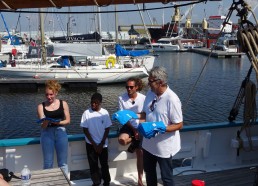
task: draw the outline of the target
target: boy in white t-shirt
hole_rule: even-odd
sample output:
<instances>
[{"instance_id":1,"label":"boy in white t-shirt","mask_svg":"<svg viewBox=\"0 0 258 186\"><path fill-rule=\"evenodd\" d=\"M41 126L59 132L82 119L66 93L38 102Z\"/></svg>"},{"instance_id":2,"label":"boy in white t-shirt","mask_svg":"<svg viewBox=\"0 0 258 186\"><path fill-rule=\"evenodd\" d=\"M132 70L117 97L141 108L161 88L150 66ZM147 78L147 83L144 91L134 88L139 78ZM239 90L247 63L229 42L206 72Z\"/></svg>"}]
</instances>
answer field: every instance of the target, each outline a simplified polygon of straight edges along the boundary
<instances>
[{"instance_id":1,"label":"boy in white t-shirt","mask_svg":"<svg viewBox=\"0 0 258 186\"><path fill-rule=\"evenodd\" d=\"M90 168L91 178L93 182L93 186L97 186L101 184L101 177L104 181L103 186L109 186L111 178L110 177L108 161L108 139L109 127L112 125L109 114L107 110L101 107L102 99L102 95L98 93L94 93L91 98L91 108L88 109L83 113L80 126L83 127L83 131L85 135L87 156ZM99 160L101 167L101 173L98 165Z\"/></svg>"}]
</instances>

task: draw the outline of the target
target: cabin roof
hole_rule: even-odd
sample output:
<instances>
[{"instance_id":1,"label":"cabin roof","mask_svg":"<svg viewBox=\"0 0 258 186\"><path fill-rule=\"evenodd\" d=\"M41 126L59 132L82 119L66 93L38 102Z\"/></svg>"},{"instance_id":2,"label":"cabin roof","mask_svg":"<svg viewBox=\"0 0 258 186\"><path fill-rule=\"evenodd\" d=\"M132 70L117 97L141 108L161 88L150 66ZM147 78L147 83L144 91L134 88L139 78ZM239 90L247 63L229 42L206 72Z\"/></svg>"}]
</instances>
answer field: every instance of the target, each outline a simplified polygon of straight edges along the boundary
<instances>
[{"instance_id":1,"label":"cabin roof","mask_svg":"<svg viewBox=\"0 0 258 186\"><path fill-rule=\"evenodd\" d=\"M14 10L28 8L47 8L52 7L59 8L73 6L91 6L95 5L100 6L105 6L117 4L135 4L136 2L132 0L122 0L124 1L118 0L91 0L93 1L87 0L1 0L0 5L0 9L7 9ZM158 2L162 3L166 3L180 1L194 1L192 0L137 0L137 3L158 3Z\"/></svg>"}]
</instances>

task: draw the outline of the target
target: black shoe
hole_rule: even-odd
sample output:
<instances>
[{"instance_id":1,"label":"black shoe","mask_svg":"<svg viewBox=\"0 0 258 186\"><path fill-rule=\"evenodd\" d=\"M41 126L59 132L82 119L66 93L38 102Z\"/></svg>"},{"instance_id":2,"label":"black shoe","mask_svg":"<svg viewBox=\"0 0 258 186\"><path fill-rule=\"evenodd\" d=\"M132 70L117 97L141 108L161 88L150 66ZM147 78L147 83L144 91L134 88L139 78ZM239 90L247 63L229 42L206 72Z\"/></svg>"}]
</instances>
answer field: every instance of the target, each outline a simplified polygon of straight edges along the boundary
<instances>
[{"instance_id":1,"label":"black shoe","mask_svg":"<svg viewBox=\"0 0 258 186\"><path fill-rule=\"evenodd\" d=\"M128 152L133 153L134 153L136 148L139 148L140 144L140 140L132 140L131 144L130 145L127 150Z\"/></svg>"}]
</instances>

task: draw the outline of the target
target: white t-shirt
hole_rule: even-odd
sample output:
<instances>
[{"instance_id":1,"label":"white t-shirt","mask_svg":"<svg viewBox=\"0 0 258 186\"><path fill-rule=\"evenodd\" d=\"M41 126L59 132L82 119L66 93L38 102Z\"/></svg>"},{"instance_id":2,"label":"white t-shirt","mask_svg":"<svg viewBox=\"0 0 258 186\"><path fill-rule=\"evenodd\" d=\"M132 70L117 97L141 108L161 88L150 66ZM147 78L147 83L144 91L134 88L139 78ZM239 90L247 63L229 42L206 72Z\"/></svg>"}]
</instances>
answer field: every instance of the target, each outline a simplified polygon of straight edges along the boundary
<instances>
[{"instance_id":1,"label":"white t-shirt","mask_svg":"<svg viewBox=\"0 0 258 186\"><path fill-rule=\"evenodd\" d=\"M142 112L143 106L145 99L145 95L142 94L137 92L137 96L134 101L134 104L133 104L131 99L129 98L128 93L124 93L123 95L119 96L118 101L118 109L121 110L130 110L136 113L138 113ZM138 119L131 119L130 122L133 127L136 128L138 127L139 121Z\"/></svg>"},{"instance_id":2,"label":"white t-shirt","mask_svg":"<svg viewBox=\"0 0 258 186\"><path fill-rule=\"evenodd\" d=\"M112 124L108 111L105 109L101 108L100 111L94 111L90 108L91 109L88 109L83 113L80 126L84 128L88 128L89 132L90 133L92 138L96 144L100 144L104 134L106 128L110 127ZM85 135L85 139L87 143L91 144L91 143ZM106 139L104 147L107 147L108 143L108 139Z\"/></svg>"},{"instance_id":3,"label":"white t-shirt","mask_svg":"<svg viewBox=\"0 0 258 186\"><path fill-rule=\"evenodd\" d=\"M146 114L146 122L159 121L163 121L166 126L170 123L179 123L183 121L183 119L180 99L178 97L168 86L166 90L159 98L151 91L148 91L146 97L143 110ZM168 158L172 155L173 157L181 148L181 144L179 130L174 132L166 132L163 134L159 134L154 137L150 139L144 138L143 141L142 146L145 150L154 155L163 158ZM155 98L157 100L154 104L154 109L155 110L151 111L150 106Z\"/></svg>"}]
</instances>

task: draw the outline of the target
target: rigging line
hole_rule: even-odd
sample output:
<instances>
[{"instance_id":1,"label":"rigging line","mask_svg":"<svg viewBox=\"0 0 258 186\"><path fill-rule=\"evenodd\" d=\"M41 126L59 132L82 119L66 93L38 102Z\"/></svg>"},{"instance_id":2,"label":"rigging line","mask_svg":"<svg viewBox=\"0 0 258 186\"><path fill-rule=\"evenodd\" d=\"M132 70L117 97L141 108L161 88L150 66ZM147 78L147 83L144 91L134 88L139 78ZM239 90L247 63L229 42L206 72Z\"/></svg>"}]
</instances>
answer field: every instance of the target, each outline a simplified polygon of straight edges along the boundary
<instances>
[{"instance_id":1,"label":"rigging line","mask_svg":"<svg viewBox=\"0 0 258 186\"><path fill-rule=\"evenodd\" d=\"M207 0L201 0L197 1L188 3L180 4L175 5L175 8L178 7L186 6L195 4L204 2L207 3Z\"/></svg>"},{"instance_id":2,"label":"rigging line","mask_svg":"<svg viewBox=\"0 0 258 186\"><path fill-rule=\"evenodd\" d=\"M231 110L229 115L228 120L231 122L235 120L237 115L238 115L240 107L243 102L244 101L242 101L245 95L245 90L246 86L250 79L251 71L252 73L253 66L251 65L245 78L242 82L237 96L233 106Z\"/></svg>"},{"instance_id":3,"label":"rigging line","mask_svg":"<svg viewBox=\"0 0 258 186\"><path fill-rule=\"evenodd\" d=\"M74 71L76 72L74 73L77 73L81 78L85 78L85 76L82 74L85 72L81 73L78 71L77 70L75 67L71 67L73 68L69 68ZM86 78L88 74L87 70L88 70L86 66L86 76ZM69 71L68 74L69 76Z\"/></svg>"},{"instance_id":4,"label":"rigging line","mask_svg":"<svg viewBox=\"0 0 258 186\"><path fill-rule=\"evenodd\" d=\"M9 44L13 45L14 49L15 47L13 42L13 38L10 33L8 27L4 18L3 14L0 12L1 17L4 23L5 28L7 32L11 43Z\"/></svg>"},{"instance_id":5,"label":"rigging line","mask_svg":"<svg viewBox=\"0 0 258 186\"><path fill-rule=\"evenodd\" d=\"M256 25L258 25L257 19L255 13L254 15L254 11L252 9L248 10L251 12L253 16L255 21L256 21ZM258 4L257 4L255 8L258 6ZM250 17L246 18L249 19L249 18Z\"/></svg>"},{"instance_id":6,"label":"rigging line","mask_svg":"<svg viewBox=\"0 0 258 186\"><path fill-rule=\"evenodd\" d=\"M60 7L59 7L51 0L48 1L56 8L62 8Z\"/></svg>"},{"instance_id":7,"label":"rigging line","mask_svg":"<svg viewBox=\"0 0 258 186\"><path fill-rule=\"evenodd\" d=\"M142 14L142 11L139 11L141 19L143 23L145 31L147 35L149 42L150 44L151 42L151 35L150 37L148 30L147 32L147 28ZM140 8L139 4L138 3L137 6L139 10ZM153 50L153 46L151 45L152 50Z\"/></svg>"},{"instance_id":8,"label":"rigging line","mask_svg":"<svg viewBox=\"0 0 258 186\"><path fill-rule=\"evenodd\" d=\"M1 0L1 2L5 7L9 9L14 9L10 7L5 1Z\"/></svg>"},{"instance_id":9,"label":"rigging line","mask_svg":"<svg viewBox=\"0 0 258 186\"><path fill-rule=\"evenodd\" d=\"M215 45L214 44L212 48L211 46L211 50L207 59L197 79L195 83L194 84L194 85L190 91L189 97L186 100L185 106L188 106L188 104L197 85L197 84L199 81L208 63L212 53L215 49ZM234 3L232 3L231 8L230 8L228 13L226 17L224 23L223 21L223 26L220 31L217 38L215 43L217 43L219 37L221 37L223 29L224 29L226 24L228 24L228 22L231 16L233 11L232 6L233 8ZM185 111L187 107L185 107L184 109Z\"/></svg>"},{"instance_id":10,"label":"rigging line","mask_svg":"<svg viewBox=\"0 0 258 186\"><path fill-rule=\"evenodd\" d=\"M132 10L127 10L111 11L106 11L92 12L86 11L70 12L55 12L58 14L69 14L67 13L74 14L84 14L101 13L110 13L129 12L133 12L140 11L137 9L130 9ZM12 10L0 9L1 12L18 13L37 13L35 14L42 13L49 13L49 11L26 11L22 10L16 11L18 10ZM147 8L141 9L141 11L150 10L155 10L164 9L173 8L176 6L174 5L170 6L164 7L151 8ZM197 1L193 3L190 4L195 4L204 2L205 1L206 3L206 0L199 0L201 1ZM187 6L191 3L181 4L180 6Z\"/></svg>"},{"instance_id":11,"label":"rigging line","mask_svg":"<svg viewBox=\"0 0 258 186\"><path fill-rule=\"evenodd\" d=\"M55 14L59 25L61 29L61 30L63 33L64 36L65 34L65 32L63 23L60 18L59 15Z\"/></svg>"},{"instance_id":12,"label":"rigging line","mask_svg":"<svg viewBox=\"0 0 258 186\"><path fill-rule=\"evenodd\" d=\"M97 2L97 0L93 0L93 2L94 2L96 6L101 7L106 7L114 3L114 0L111 0L110 3L103 5L99 5Z\"/></svg>"},{"instance_id":13,"label":"rigging line","mask_svg":"<svg viewBox=\"0 0 258 186\"><path fill-rule=\"evenodd\" d=\"M17 23L15 28L15 32L17 29L19 23L20 25L20 20L21 14L20 12L18 18Z\"/></svg>"}]
</instances>

